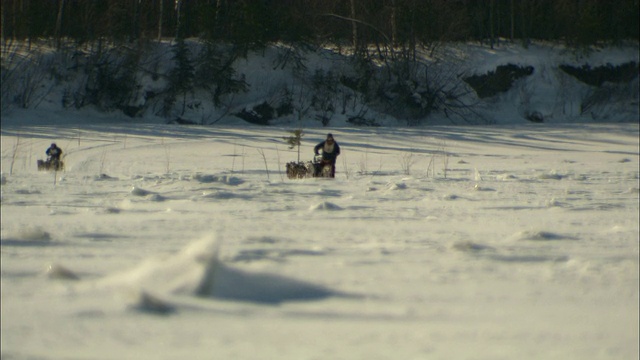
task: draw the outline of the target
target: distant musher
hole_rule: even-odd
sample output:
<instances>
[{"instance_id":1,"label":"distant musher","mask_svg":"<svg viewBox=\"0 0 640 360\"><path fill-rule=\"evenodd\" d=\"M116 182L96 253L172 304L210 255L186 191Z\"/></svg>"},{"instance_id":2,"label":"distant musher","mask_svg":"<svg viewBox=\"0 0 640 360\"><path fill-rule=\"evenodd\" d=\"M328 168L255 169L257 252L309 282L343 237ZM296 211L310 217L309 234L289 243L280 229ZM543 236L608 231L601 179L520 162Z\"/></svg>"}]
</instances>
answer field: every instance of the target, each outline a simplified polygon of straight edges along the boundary
<instances>
[{"instance_id":1,"label":"distant musher","mask_svg":"<svg viewBox=\"0 0 640 360\"><path fill-rule=\"evenodd\" d=\"M41 160L37 160L37 165L38 171L44 171L51 170L60 171L64 169L64 164L62 160L61 161L63 151L53 142L50 147L46 149L47 160L45 161Z\"/></svg>"},{"instance_id":2,"label":"distant musher","mask_svg":"<svg viewBox=\"0 0 640 360\"><path fill-rule=\"evenodd\" d=\"M326 139L326 140L320 143L314 147L314 151L315 155L319 155L319 150L322 149L322 158L321 162L325 165L330 164L331 166L331 170L330 177L333 178L335 177L335 166L338 154L340 156L340 148L338 144L334 139L332 134L328 133Z\"/></svg>"},{"instance_id":3,"label":"distant musher","mask_svg":"<svg viewBox=\"0 0 640 360\"><path fill-rule=\"evenodd\" d=\"M62 150L54 143L52 143L50 147L46 150L46 154L48 157L47 162L57 161L61 161L60 160L62 154Z\"/></svg>"}]
</instances>

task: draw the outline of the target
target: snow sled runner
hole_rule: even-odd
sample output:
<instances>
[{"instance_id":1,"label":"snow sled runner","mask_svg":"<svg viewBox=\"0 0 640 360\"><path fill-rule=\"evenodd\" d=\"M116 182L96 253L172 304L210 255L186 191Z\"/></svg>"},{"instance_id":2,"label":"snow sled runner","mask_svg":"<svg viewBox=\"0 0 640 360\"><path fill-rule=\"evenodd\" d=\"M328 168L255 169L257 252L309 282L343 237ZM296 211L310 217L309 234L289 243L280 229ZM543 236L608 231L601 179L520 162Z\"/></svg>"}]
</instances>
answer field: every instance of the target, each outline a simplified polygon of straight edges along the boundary
<instances>
[{"instance_id":1,"label":"snow sled runner","mask_svg":"<svg viewBox=\"0 0 640 360\"><path fill-rule=\"evenodd\" d=\"M331 164L321 162L322 156L316 156L313 161L301 162L290 162L286 164L286 171L288 179L297 179L315 177L320 177L327 178L331 177Z\"/></svg>"},{"instance_id":2,"label":"snow sled runner","mask_svg":"<svg viewBox=\"0 0 640 360\"><path fill-rule=\"evenodd\" d=\"M57 160L55 159L51 160L49 159L45 161L43 160L37 160L37 165L38 171L49 171L51 170L56 171L60 171L64 169L64 162L61 160Z\"/></svg>"}]
</instances>

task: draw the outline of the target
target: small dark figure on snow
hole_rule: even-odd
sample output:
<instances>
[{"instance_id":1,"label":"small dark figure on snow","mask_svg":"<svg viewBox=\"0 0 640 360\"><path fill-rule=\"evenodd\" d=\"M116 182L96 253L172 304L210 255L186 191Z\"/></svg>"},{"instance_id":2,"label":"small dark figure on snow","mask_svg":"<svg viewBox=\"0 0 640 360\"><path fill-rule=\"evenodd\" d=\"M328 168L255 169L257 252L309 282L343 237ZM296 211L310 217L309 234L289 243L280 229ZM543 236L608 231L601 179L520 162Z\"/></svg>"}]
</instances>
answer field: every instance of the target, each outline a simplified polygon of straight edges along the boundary
<instances>
[{"instance_id":1,"label":"small dark figure on snow","mask_svg":"<svg viewBox=\"0 0 640 360\"><path fill-rule=\"evenodd\" d=\"M337 158L340 153L340 148L338 144L334 139L332 134L328 133L325 141L323 141L314 147L314 153L319 156L319 150L322 150L322 164L331 164L331 172L330 177L335 178L335 166Z\"/></svg>"},{"instance_id":2,"label":"small dark figure on snow","mask_svg":"<svg viewBox=\"0 0 640 360\"><path fill-rule=\"evenodd\" d=\"M49 162L56 161L60 161L61 156L62 154L62 150L54 143L52 143L50 147L46 150L46 154L48 157L47 161Z\"/></svg>"}]
</instances>

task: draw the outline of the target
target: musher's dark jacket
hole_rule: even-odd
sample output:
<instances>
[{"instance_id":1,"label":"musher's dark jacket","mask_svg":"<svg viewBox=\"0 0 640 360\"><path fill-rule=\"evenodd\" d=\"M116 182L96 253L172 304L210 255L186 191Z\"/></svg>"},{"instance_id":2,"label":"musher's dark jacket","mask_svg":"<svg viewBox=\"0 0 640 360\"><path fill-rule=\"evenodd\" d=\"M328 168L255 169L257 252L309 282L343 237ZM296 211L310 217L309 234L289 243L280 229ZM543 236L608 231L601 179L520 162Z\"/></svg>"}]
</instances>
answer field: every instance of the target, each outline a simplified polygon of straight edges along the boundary
<instances>
[{"instance_id":1,"label":"musher's dark jacket","mask_svg":"<svg viewBox=\"0 0 640 360\"><path fill-rule=\"evenodd\" d=\"M340 148L337 142L334 141L333 145L326 144L325 140L314 147L314 152L318 155L321 148L323 150L322 155L323 160L330 162L335 163L337 156L340 155Z\"/></svg>"}]
</instances>

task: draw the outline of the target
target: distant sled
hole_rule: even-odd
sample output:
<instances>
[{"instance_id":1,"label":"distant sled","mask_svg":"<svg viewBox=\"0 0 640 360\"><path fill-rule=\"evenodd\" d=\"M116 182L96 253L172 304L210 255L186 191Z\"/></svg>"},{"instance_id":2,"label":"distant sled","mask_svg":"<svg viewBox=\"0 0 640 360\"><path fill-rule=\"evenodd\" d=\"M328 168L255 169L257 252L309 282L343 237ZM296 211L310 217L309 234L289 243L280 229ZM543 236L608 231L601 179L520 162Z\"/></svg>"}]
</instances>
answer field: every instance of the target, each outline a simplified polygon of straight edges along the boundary
<instances>
[{"instance_id":1,"label":"distant sled","mask_svg":"<svg viewBox=\"0 0 640 360\"><path fill-rule=\"evenodd\" d=\"M61 160L57 160L53 159L55 160L37 160L37 165L38 171L60 171L64 169L64 162Z\"/></svg>"}]
</instances>

